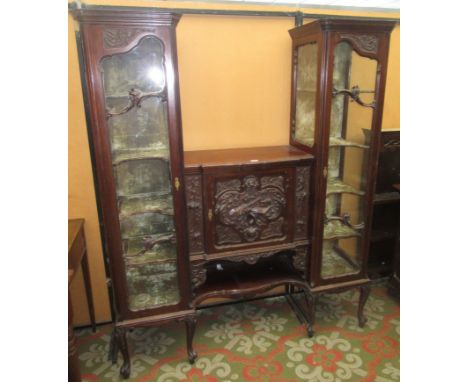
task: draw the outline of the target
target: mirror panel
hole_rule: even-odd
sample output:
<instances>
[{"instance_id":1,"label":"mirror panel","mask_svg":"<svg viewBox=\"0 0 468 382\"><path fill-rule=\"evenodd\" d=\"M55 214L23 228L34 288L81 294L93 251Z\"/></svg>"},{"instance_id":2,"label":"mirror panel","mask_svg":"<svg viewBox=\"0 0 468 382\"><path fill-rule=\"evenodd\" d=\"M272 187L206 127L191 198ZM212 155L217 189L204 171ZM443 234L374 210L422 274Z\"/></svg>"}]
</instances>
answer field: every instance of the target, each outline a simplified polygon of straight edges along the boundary
<instances>
[{"instance_id":1,"label":"mirror panel","mask_svg":"<svg viewBox=\"0 0 468 382\"><path fill-rule=\"evenodd\" d=\"M317 87L318 47L316 42L303 45L297 48L297 61L296 78L295 101L295 117L294 140L306 146L313 147L314 142L315 124L315 111Z\"/></svg>"},{"instance_id":2,"label":"mirror panel","mask_svg":"<svg viewBox=\"0 0 468 382\"><path fill-rule=\"evenodd\" d=\"M348 42L342 41L335 46L333 58L333 90L330 123L327 186L321 274L323 278L339 277L360 272L362 265L363 240L365 212L364 207L368 158L370 150L366 143L365 129L370 129L372 126L377 68L377 61L359 55Z\"/></svg>"}]
</instances>

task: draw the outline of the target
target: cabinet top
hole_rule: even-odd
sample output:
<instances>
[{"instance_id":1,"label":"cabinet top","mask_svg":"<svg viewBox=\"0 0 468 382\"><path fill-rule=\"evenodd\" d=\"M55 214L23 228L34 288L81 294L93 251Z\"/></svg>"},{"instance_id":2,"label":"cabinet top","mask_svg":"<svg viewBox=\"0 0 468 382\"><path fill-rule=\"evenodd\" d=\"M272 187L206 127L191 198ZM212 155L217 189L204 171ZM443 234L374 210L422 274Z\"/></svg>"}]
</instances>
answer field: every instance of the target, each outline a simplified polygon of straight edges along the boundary
<instances>
[{"instance_id":1,"label":"cabinet top","mask_svg":"<svg viewBox=\"0 0 468 382\"><path fill-rule=\"evenodd\" d=\"M316 33L324 31L335 31L358 32L356 33L365 32L389 32L395 27L396 21L382 20L375 18L362 19L340 18L325 18L316 20L298 27L294 28L288 31L292 37L298 37L312 33Z\"/></svg>"},{"instance_id":2,"label":"cabinet top","mask_svg":"<svg viewBox=\"0 0 468 382\"><path fill-rule=\"evenodd\" d=\"M89 24L98 23L132 25L146 24L160 26L176 26L181 16L181 14L166 12L145 7L119 7L88 5L83 5L82 8L78 8L73 3L69 7L69 11L78 22Z\"/></svg>"},{"instance_id":3,"label":"cabinet top","mask_svg":"<svg viewBox=\"0 0 468 382\"><path fill-rule=\"evenodd\" d=\"M232 165L260 164L280 162L309 161L313 159L312 155L291 146L272 146L268 147L239 148L231 149L202 150L194 151L184 151L184 160L185 168L192 168L213 166Z\"/></svg>"}]
</instances>

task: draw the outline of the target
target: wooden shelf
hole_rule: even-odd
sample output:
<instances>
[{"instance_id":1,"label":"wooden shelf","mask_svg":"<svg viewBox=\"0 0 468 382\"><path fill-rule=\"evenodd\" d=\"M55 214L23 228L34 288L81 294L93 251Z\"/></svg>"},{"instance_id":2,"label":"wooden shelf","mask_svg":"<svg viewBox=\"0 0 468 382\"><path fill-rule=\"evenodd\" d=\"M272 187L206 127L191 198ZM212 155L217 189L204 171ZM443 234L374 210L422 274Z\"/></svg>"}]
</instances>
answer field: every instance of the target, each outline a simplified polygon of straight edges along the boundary
<instances>
[{"instance_id":1,"label":"wooden shelf","mask_svg":"<svg viewBox=\"0 0 468 382\"><path fill-rule=\"evenodd\" d=\"M334 248L335 249L323 249L322 254L321 276L324 278L340 277L345 275L358 273L360 270L359 266L342 250L338 250Z\"/></svg>"},{"instance_id":2,"label":"wooden shelf","mask_svg":"<svg viewBox=\"0 0 468 382\"><path fill-rule=\"evenodd\" d=\"M373 203L376 204L382 204L398 202L400 201L400 193L398 192L388 192L384 193L376 193L374 196Z\"/></svg>"},{"instance_id":3,"label":"wooden shelf","mask_svg":"<svg viewBox=\"0 0 468 382\"><path fill-rule=\"evenodd\" d=\"M252 296L268 291L280 285L291 283L306 285L305 281L300 274L293 266L290 260L283 255L275 255L266 259L262 259L254 264L246 264L242 262L234 262L226 261L213 263L208 266L206 281L195 290L194 306L198 306L202 301L212 297L237 298Z\"/></svg>"},{"instance_id":4,"label":"wooden shelf","mask_svg":"<svg viewBox=\"0 0 468 382\"><path fill-rule=\"evenodd\" d=\"M396 238L396 234L394 231L390 230L373 230L371 234L370 241L373 242L377 242L385 240L394 239Z\"/></svg>"},{"instance_id":5,"label":"wooden shelf","mask_svg":"<svg viewBox=\"0 0 468 382\"><path fill-rule=\"evenodd\" d=\"M336 194L347 193L362 196L366 193L357 189L347 184L336 178L329 178L327 184L327 196L331 194Z\"/></svg>"},{"instance_id":6,"label":"wooden shelf","mask_svg":"<svg viewBox=\"0 0 468 382\"><path fill-rule=\"evenodd\" d=\"M158 195L154 194L147 195L139 196L131 198L120 198L119 214L120 218L124 218L133 215L144 213L159 213L172 216L174 215L173 203L171 194Z\"/></svg>"},{"instance_id":7,"label":"wooden shelf","mask_svg":"<svg viewBox=\"0 0 468 382\"><path fill-rule=\"evenodd\" d=\"M144 149L138 149L120 150L114 151L113 156L113 164L118 165L123 162L131 160L139 160L158 159L168 161L169 159L169 150L166 148L146 148Z\"/></svg>"},{"instance_id":8,"label":"wooden shelf","mask_svg":"<svg viewBox=\"0 0 468 382\"><path fill-rule=\"evenodd\" d=\"M325 224L324 231L324 240L339 239L355 237L361 236L361 234L357 231L338 220L332 220Z\"/></svg>"},{"instance_id":9,"label":"wooden shelf","mask_svg":"<svg viewBox=\"0 0 468 382\"><path fill-rule=\"evenodd\" d=\"M360 148L367 149L370 147L369 146L350 141L348 141L342 138L336 137L330 137L329 144L330 147L355 147Z\"/></svg>"}]
</instances>

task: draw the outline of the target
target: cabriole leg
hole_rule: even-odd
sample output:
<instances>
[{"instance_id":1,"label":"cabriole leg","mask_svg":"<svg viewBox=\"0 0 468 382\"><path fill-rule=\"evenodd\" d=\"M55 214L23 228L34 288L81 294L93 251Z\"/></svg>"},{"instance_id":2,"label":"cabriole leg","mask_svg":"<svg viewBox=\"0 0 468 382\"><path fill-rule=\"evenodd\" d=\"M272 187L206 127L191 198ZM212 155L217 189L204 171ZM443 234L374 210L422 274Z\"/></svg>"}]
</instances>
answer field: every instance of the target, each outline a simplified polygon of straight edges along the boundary
<instances>
[{"instance_id":1,"label":"cabriole leg","mask_svg":"<svg viewBox=\"0 0 468 382\"><path fill-rule=\"evenodd\" d=\"M316 300L316 296L311 293L311 292L304 290L305 299L309 316L308 324L307 326L308 336L311 337L314 335L313 326L315 322L315 312Z\"/></svg>"},{"instance_id":2,"label":"cabriole leg","mask_svg":"<svg viewBox=\"0 0 468 382\"><path fill-rule=\"evenodd\" d=\"M118 341L116 332L116 328L114 327L112 332L111 337L109 348L108 360L110 360L114 365L117 361L119 348L118 347Z\"/></svg>"},{"instance_id":3,"label":"cabriole leg","mask_svg":"<svg viewBox=\"0 0 468 382\"><path fill-rule=\"evenodd\" d=\"M193 340L195 332L196 322L196 317L194 316L189 316L185 319L186 331L187 349L189 361L192 365L194 363L197 356L197 354L193 349Z\"/></svg>"},{"instance_id":4,"label":"cabriole leg","mask_svg":"<svg viewBox=\"0 0 468 382\"><path fill-rule=\"evenodd\" d=\"M126 332L126 328L119 327L115 329L116 333L116 337L118 344L119 350L121 351L123 358L123 364L120 370L121 376L125 379L129 378L130 374L130 358L128 345L127 340Z\"/></svg>"},{"instance_id":5,"label":"cabriole leg","mask_svg":"<svg viewBox=\"0 0 468 382\"><path fill-rule=\"evenodd\" d=\"M358 319L359 327L363 328L366 322L367 322L367 318L364 315L364 307L366 303L369 296L371 290L370 285L364 285L360 287L360 293L358 309Z\"/></svg>"}]
</instances>

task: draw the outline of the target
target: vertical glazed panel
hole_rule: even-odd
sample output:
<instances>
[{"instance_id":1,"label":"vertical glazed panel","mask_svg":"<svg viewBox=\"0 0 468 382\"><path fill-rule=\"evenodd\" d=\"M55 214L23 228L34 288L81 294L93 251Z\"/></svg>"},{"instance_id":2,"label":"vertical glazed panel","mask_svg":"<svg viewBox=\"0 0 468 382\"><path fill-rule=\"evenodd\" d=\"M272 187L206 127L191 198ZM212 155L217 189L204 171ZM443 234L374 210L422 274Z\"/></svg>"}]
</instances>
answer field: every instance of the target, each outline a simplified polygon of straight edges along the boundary
<instances>
[{"instance_id":1,"label":"vertical glazed panel","mask_svg":"<svg viewBox=\"0 0 468 382\"><path fill-rule=\"evenodd\" d=\"M317 86L317 80L318 52L317 43L310 43L297 47L297 61L295 99L295 120L294 139L298 142L307 146L312 147L314 143L315 117L316 112L315 110Z\"/></svg>"},{"instance_id":2,"label":"vertical glazed panel","mask_svg":"<svg viewBox=\"0 0 468 382\"><path fill-rule=\"evenodd\" d=\"M123 253L128 293L128 308L133 311L155 308L178 303L179 299L176 258L176 237L174 223L174 208L172 196L166 91L166 76L164 66L164 46L160 40L152 36L145 36L131 51L104 58L101 62L109 137L112 154L114 180L116 187Z\"/></svg>"},{"instance_id":3,"label":"vertical glazed panel","mask_svg":"<svg viewBox=\"0 0 468 382\"><path fill-rule=\"evenodd\" d=\"M360 272L362 265L364 223L365 219L364 202L366 186L366 170L370 152L369 148L366 144L364 130L371 128L375 102L375 88L377 68L377 61L361 56L354 51L350 43L342 41L335 46L333 57L333 95L331 108L327 184L321 272L323 278L342 276Z\"/></svg>"}]
</instances>

